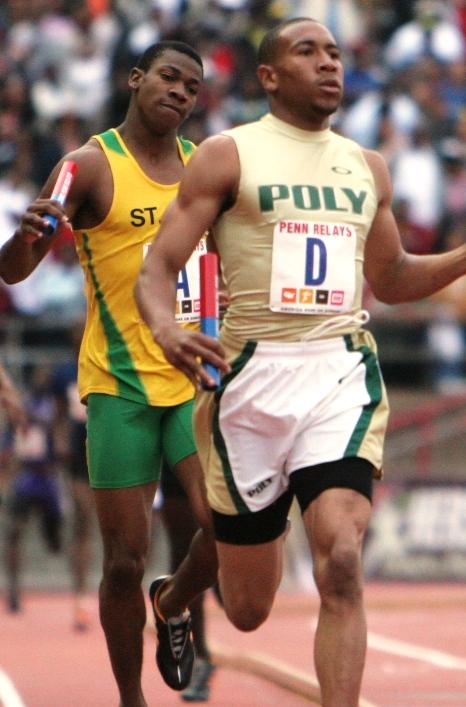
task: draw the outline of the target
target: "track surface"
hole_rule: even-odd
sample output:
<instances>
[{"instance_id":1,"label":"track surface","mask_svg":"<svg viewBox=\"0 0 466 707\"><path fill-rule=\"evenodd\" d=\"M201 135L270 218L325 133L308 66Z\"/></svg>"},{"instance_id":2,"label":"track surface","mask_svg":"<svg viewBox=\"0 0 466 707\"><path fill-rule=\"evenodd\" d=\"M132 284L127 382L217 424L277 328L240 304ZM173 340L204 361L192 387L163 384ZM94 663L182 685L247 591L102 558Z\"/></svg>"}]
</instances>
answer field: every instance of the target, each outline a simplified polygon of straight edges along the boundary
<instances>
[{"instance_id":1,"label":"track surface","mask_svg":"<svg viewBox=\"0 0 466 707\"><path fill-rule=\"evenodd\" d=\"M361 707L466 707L466 643L463 636L466 619L466 593L462 585L370 584L367 588L369 643ZM117 707L118 701L107 657L103 635L98 623L96 598L92 599L93 624L88 632L77 634L71 630L71 597L63 593L39 593L26 595L23 611L13 616L0 607L1 636L0 647L0 703L5 707ZM318 604L316 595L280 592L270 620L256 632L244 635L233 628L209 596L207 602L209 635L219 666L214 677L210 704L220 707L298 707L305 704L319 704L312 661L312 642ZM165 687L153 663L154 639L152 628L147 626L143 681L149 706L169 707L183 704L179 695Z\"/></svg>"}]
</instances>

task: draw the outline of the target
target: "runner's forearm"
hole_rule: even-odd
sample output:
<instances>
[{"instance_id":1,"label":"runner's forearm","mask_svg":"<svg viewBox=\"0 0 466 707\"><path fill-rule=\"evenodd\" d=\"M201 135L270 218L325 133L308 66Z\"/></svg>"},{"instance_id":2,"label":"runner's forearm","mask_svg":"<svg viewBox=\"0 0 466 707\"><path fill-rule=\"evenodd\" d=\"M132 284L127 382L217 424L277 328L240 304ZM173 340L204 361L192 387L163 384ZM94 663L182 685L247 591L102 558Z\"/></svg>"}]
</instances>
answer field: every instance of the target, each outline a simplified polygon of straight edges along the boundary
<instances>
[{"instance_id":1,"label":"runner's forearm","mask_svg":"<svg viewBox=\"0 0 466 707\"><path fill-rule=\"evenodd\" d=\"M0 249L0 277L8 284L14 284L23 280L28 277L43 257L36 243L31 244L26 242L18 236L16 232Z\"/></svg>"}]
</instances>

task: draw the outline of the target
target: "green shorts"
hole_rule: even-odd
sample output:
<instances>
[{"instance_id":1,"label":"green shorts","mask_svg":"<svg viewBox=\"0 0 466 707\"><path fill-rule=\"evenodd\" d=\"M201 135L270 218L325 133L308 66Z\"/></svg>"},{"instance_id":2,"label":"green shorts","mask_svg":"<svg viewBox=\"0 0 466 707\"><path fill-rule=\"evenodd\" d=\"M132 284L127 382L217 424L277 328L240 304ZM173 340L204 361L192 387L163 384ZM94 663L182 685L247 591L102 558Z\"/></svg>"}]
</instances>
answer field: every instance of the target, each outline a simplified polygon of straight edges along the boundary
<instances>
[{"instance_id":1,"label":"green shorts","mask_svg":"<svg viewBox=\"0 0 466 707\"><path fill-rule=\"evenodd\" d=\"M145 405L112 395L93 393L88 396L87 449L90 483L92 488L121 488L139 485L159 480L162 456L166 459L171 468L182 459L196 452L192 423L193 400L174 406L162 407Z\"/></svg>"}]
</instances>

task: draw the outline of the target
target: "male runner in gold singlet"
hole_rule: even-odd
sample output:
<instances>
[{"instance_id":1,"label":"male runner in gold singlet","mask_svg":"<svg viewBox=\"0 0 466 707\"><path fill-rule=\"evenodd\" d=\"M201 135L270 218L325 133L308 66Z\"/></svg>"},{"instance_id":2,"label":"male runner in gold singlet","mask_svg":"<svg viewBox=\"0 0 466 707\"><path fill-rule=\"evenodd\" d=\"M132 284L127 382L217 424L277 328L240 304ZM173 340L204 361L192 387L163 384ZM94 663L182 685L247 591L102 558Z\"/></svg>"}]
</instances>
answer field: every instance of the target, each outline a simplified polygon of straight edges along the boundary
<instances>
[{"instance_id":1,"label":"male runner in gold singlet","mask_svg":"<svg viewBox=\"0 0 466 707\"><path fill-rule=\"evenodd\" d=\"M61 164L56 166L38 198L26 211L15 234L0 250L0 274L9 284L26 278L51 248L55 237L42 236L46 213L58 217L61 229L72 221L80 260L85 273L88 304L87 319L80 352L78 380L81 399L88 404L87 440L90 483L93 488L104 548L103 578L100 587L100 614L122 707L145 707L141 684L143 636L146 614L141 586L148 549L153 501L163 455L184 486L201 530L196 534L186 558L174 575L153 581L150 592L158 635L157 662L166 683L180 691L189 683L193 660L189 613L184 610L193 598L216 581L217 563L209 508L192 432L193 385L185 375L168 363L140 316L133 297L134 284L165 209L176 194L181 175L194 147L190 142L177 137L178 128L194 106L202 78L202 61L190 46L177 42L162 42L149 48L129 75L131 98L125 122L117 128L92 137L83 147L65 156L79 166L65 209L49 199ZM178 317L183 326L196 328L199 308L198 266L195 262L182 269L179 282ZM206 247L203 241L199 242L197 256Z\"/></svg>"},{"instance_id":2,"label":"male runner in gold singlet","mask_svg":"<svg viewBox=\"0 0 466 707\"><path fill-rule=\"evenodd\" d=\"M466 245L440 255L412 256L403 251L391 207L389 172L380 156L333 132L328 125L342 98L343 69L338 45L326 27L310 18L296 18L268 32L260 46L258 75L270 102L270 113L261 120L207 139L197 150L184 175L178 195L165 216L154 247L144 264L136 295L143 316L168 359L196 383L214 383L200 364L199 356L219 367L224 376L216 393L200 392L195 413L195 432L213 514L219 562L220 588L228 617L239 630L254 630L268 617L282 573L282 547L290 501L295 495L301 507L321 602L314 652L324 707L357 707L366 651L366 635L361 548L370 517L372 478L381 476L383 444L388 410L373 337L362 326L369 316L360 308L363 274L379 299L391 303L425 297L466 273ZM178 327L173 317L176 276L205 230L212 226L230 302L218 340Z\"/></svg>"}]
</instances>

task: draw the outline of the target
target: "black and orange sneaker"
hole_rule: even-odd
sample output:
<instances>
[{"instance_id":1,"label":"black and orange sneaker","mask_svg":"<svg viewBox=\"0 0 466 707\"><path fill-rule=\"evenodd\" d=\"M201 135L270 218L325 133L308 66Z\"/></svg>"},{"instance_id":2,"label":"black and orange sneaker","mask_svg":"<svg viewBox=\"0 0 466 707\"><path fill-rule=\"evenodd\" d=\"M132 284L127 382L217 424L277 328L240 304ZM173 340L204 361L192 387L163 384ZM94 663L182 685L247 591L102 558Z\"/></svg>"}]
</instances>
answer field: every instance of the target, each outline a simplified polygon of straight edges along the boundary
<instances>
[{"instance_id":1,"label":"black and orange sneaker","mask_svg":"<svg viewBox=\"0 0 466 707\"><path fill-rule=\"evenodd\" d=\"M174 690L184 690L190 682L194 660L194 650L191 633L191 616L188 610L179 616L165 620L160 611L157 604L159 591L168 576L161 576L152 582L149 592L154 618L157 637L156 662L160 672L166 684Z\"/></svg>"}]
</instances>

